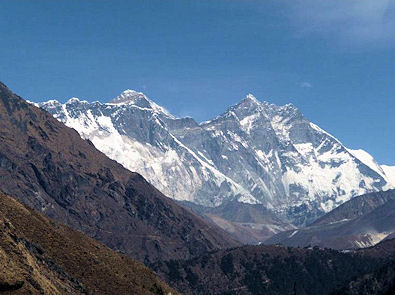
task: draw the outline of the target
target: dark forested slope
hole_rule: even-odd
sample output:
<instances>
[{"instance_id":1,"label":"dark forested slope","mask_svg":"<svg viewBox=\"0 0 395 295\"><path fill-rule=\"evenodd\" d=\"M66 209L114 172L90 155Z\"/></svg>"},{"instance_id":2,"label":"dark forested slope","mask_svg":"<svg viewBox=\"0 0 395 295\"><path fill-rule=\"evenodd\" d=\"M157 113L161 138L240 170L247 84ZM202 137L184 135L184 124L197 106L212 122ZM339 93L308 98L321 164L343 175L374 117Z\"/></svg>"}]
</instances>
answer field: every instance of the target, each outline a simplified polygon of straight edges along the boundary
<instances>
[{"instance_id":1,"label":"dark forested slope","mask_svg":"<svg viewBox=\"0 0 395 295\"><path fill-rule=\"evenodd\" d=\"M357 279L360 285L365 284L359 280L366 274L375 274L382 268L387 266L395 257L395 240L388 240L370 249L361 250L345 253L329 249L309 248L292 248L280 246L245 246L232 249L215 251L190 260L175 260L157 263L153 267L170 285L185 294L306 294L330 294L348 286L352 280ZM388 283L384 282L378 294L384 294L389 287ZM391 280L390 276L385 275L381 277ZM384 268L383 272L389 270Z\"/></svg>"}]
</instances>

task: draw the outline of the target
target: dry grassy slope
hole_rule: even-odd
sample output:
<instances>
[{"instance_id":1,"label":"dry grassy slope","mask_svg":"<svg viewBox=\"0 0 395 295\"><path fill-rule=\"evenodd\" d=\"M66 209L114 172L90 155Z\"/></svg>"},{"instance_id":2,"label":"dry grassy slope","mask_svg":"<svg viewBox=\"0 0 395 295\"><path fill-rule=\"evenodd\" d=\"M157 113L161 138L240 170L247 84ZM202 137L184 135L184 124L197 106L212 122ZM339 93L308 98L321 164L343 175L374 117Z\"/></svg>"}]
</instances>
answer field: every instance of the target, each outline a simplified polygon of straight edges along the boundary
<instances>
[{"instance_id":1,"label":"dry grassy slope","mask_svg":"<svg viewBox=\"0 0 395 295\"><path fill-rule=\"evenodd\" d=\"M27 208L12 198L0 193L0 293L4 292L12 294L132 294L176 294L168 286L157 278L153 272L140 263L128 257L114 251L81 233L54 222L35 211Z\"/></svg>"},{"instance_id":2,"label":"dry grassy slope","mask_svg":"<svg viewBox=\"0 0 395 295\"><path fill-rule=\"evenodd\" d=\"M219 228L206 222L202 219L163 195L138 174L129 171L97 150L91 143L82 139L76 131L59 122L48 113L28 103L13 93L4 85L0 83L0 190L18 199L30 207L40 211L49 217L81 231L102 242L111 248L124 252L142 261L149 262L166 258L187 258L215 249L239 245Z\"/></svg>"}]
</instances>

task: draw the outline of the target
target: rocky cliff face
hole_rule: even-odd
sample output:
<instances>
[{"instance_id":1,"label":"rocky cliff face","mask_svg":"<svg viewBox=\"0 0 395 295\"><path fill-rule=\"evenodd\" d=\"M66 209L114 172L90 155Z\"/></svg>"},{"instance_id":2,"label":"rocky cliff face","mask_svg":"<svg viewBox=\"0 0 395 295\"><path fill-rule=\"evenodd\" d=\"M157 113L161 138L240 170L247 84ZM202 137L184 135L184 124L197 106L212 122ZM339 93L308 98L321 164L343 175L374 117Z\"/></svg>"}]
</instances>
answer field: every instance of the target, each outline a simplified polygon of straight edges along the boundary
<instances>
[{"instance_id":1,"label":"rocky cliff face","mask_svg":"<svg viewBox=\"0 0 395 295\"><path fill-rule=\"evenodd\" d=\"M98 149L130 170L139 172L160 190L174 199L190 201L206 206L218 206L226 200L237 200L242 202L262 204L268 208L288 217L297 225L306 224L355 196L392 187L386 174L380 167L376 169L342 145L337 139L307 120L294 105L277 106L266 102L260 102L250 94L238 104L229 108L225 113L210 121L198 124L191 118L176 118L150 100L142 93L128 90L109 103L89 102L72 99L64 104L52 100L39 105L68 126L76 129L83 138L91 140Z\"/></svg>"},{"instance_id":2,"label":"rocky cliff face","mask_svg":"<svg viewBox=\"0 0 395 295\"><path fill-rule=\"evenodd\" d=\"M14 196L30 207L38 210L50 217L101 241L111 248L124 252L142 261L148 262L165 257L190 257L207 251L238 244L219 228L202 220L188 210L181 207L158 191L140 175L129 171L97 150L90 141L81 139L78 133L55 119L47 112L28 103L13 93L1 83L0 86L0 190ZM99 128L97 132L107 132Z\"/></svg>"}]
</instances>

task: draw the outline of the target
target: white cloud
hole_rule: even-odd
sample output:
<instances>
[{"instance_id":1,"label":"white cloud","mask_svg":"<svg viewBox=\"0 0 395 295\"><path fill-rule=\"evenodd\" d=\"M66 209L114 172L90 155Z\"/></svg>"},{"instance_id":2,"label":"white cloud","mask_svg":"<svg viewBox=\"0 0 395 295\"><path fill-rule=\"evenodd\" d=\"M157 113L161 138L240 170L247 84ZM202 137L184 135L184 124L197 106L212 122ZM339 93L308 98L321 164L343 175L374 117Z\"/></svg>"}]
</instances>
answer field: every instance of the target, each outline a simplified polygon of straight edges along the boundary
<instances>
[{"instance_id":1,"label":"white cloud","mask_svg":"<svg viewBox=\"0 0 395 295\"><path fill-rule=\"evenodd\" d=\"M395 46L395 1L391 0L293 0L290 5L291 9L290 16L292 22L297 31L300 36L315 34L319 36L333 38L347 46L351 44L358 45L381 46Z\"/></svg>"},{"instance_id":2,"label":"white cloud","mask_svg":"<svg viewBox=\"0 0 395 295\"><path fill-rule=\"evenodd\" d=\"M307 82L302 82L299 84L301 88L312 88L313 87L311 83Z\"/></svg>"}]
</instances>

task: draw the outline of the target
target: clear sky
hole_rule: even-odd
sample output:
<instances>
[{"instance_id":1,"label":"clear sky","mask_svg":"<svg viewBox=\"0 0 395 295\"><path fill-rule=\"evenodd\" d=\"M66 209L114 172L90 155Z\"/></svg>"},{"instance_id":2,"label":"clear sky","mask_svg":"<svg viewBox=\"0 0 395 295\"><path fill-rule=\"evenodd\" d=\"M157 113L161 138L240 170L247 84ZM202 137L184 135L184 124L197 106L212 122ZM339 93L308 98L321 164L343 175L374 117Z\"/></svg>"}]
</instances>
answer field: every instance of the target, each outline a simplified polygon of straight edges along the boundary
<instances>
[{"instance_id":1,"label":"clear sky","mask_svg":"<svg viewBox=\"0 0 395 295\"><path fill-rule=\"evenodd\" d=\"M78 1L0 0L0 80L21 96L34 101L53 99L64 101L73 96L90 101L97 100L106 101L128 88L141 91L177 116L193 116L198 122L215 117L240 100L248 93L252 93L259 99L278 104L293 103L313 122L334 135L350 148L362 148L372 154L380 164L395 164L395 1L377 0L326 0L272 0L193 0Z\"/></svg>"}]
</instances>

